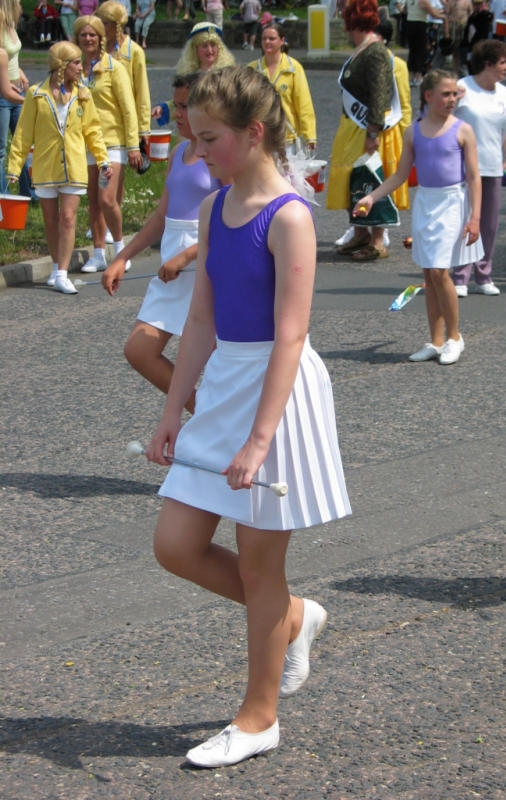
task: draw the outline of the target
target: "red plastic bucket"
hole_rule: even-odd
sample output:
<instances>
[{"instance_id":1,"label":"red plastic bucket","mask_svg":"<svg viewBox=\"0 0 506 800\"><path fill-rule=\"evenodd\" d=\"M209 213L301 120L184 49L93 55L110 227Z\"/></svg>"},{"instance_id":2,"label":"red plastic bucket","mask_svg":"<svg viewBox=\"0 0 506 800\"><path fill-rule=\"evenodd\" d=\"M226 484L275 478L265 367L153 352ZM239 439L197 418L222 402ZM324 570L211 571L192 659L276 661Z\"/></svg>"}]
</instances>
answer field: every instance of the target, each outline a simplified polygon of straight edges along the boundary
<instances>
[{"instance_id":1,"label":"red plastic bucket","mask_svg":"<svg viewBox=\"0 0 506 800\"><path fill-rule=\"evenodd\" d=\"M0 208L1 214L0 225L0 229L13 230L21 230L25 228L28 209L30 198L25 196L12 195L8 194L0 194Z\"/></svg>"},{"instance_id":2,"label":"red plastic bucket","mask_svg":"<svg viewBox=\"0 0 506 800\"><path fill-rule=\"evenodd\" d=\"M313 188L316 193L324 192L326 180L326 173L327 161L319 160L315 160L313 161L309 161L305 166L306 176L306 180Z\"/></svg>"},{"instance_id":3,"label":"red plastic bucket","mask_svg":"<svg viewBox=\"0 0 506 800\"><path fill-rule=\"evenodd\" d=\"M502 37L506 37L506 19L498 19L500 20L496 20L495 27L495 35Z\"/></svg>"},{"instance_id":4,"label":"red plastic bucket","mask_svg":"<svg viewBox=\"0 0 506 800\"><path fill-rule=\"evenodd\" d=\"M150 134L147 152L151 162L167 161L170 151L171 135L171 131L151 131Z\"/></svg>"}]
</instances>

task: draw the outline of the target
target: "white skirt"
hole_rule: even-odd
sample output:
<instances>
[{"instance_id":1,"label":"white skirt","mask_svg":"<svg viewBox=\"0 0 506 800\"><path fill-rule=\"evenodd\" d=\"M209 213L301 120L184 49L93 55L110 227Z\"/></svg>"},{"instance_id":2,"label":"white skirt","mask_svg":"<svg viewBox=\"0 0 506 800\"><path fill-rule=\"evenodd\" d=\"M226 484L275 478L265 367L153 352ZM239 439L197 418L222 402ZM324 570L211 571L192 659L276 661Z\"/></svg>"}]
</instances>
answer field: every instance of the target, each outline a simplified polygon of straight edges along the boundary
<instances>
[{"instance_id":1,"label":"white skirt","mask_svg":"<svg viewBox=\"0 0 506 800\"><path fill-rule=\"evenodd\" d=\"M195 282L195 260L184 269L176 279L165 283L157 277L151 279L137 317L138 320L149 324L158 329L171 334L181 335L186 321ZM177 254L194 244L198 242L198 220L178 220L166 217L164 231L161 244L161 260L162 264Z\"/></svg>"},{"instance_id":2,"label":"white skirt","mask_svg":"<svg viewBox=\"0 0 506 800\"><path fill-rule=\"evenodd\" d=\"M414 199L412 215L412 259L423 269L437 268L447 269L477 261L484 255L481 237L469 247L462 235L464 226L469 218L469 204L467 186L463 183L440 188L419 186Z\"/></svg>"},{"instance_id":3,"label":"white skirt","mask_svg":"<svg viewBox=\"0 0 506 800\"><path fill-rule=\"evenodd\" d=\"M329 375L321 359L311 346L308 338L304 346L295 383L265 461L255 477L269 484L281 481L288 483L288 494L280 498L270 489L253 485L251 489L233 490L227 485L227 477L173 464L158 494L247 525L264 530L286 530L309 527L351 514L339 449L332 391ZM182 428L176 441L175 456L188 461L220 470L226 469L249 435L257 408L273 342L236 343L218 340L216 349L208 360L197 396L195 414Z\"/></svg>"}]
</instances>

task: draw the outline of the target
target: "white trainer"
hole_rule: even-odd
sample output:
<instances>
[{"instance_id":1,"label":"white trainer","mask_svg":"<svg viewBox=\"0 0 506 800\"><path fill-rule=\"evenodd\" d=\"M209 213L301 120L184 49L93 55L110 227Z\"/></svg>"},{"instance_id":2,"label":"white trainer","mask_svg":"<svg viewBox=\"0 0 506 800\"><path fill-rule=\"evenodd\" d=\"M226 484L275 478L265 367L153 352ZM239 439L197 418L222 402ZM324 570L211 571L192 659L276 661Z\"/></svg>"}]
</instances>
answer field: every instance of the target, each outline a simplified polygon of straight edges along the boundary
<instances>
[{"instance_id":1,"label":"white trainer","mask_svg":"<svg viewBox=\"0 0 506 800\"><path fill-rule=\"evenodd\" d=\"M455 285L456 293L459 298L464 298L468 296L468 286L463 284L461 285Z\"/></svg>"},{"instance_id":2,"label":"white trainer","mask_svg":"<svg viewBox=\"0 0 506 800\"><path fill-rule=\"evenodd\" d=\"M54 288L56 276L56 272L52 272L46 282L46 285Z\"/></svg>"},{"instance_id":3,"label":"white trainer","mask_svg":"<svg viewBox=\"0 0 506 800\"><path fill-rule=\"evenodd\" d=\"M409 356L409 361L416 362L422 362L430 360L438 357L442 352L443 346L439 347L434 345L431 343L425 343L423 347L419 350Z\"/></svg>"},{"instance_id":4,"label":"white trainer","mask_svg":"<svg viewBox=\"0 0 506 800\"><path fill-rule=\"evenodd\" d=\"M465 348L464 341L460 334L458 340L448 339L445 344L439 357L439 363L443 365L449 365L457 362Z\"/></svg>"},{"instance_id":5,"label":"white trainer","mask_svg":"<svg viewBox=\"0 0 506 800\"><path fill-rule=\"evenodd\" d=\"M277 720L271 727L258 733L247 733L242 731L235 725L231 724L218 734L205 742L189 750L186 755L187 761L196 766L207 768L213 768L231 765L276 748L279 743L279 724Z\"/></svg>"},{"instance_id":6,"label":"white trainer","mask_svg":"<svg viewBox=\"0 0 506 800\"><path fill-rule=\"evenodd\" d=\"M95 273L98 271L103 271L107 268L107 264L105 259L100 259L93 256L81 267L81 272L86 273Z\"/></svg>"},{"instance_id":7,"label":"white trainer","mask_svg":"<svg viewBox=\"0 0 506 800\"><path fill-rule=\"evenodd\" d=\"M475 293L482 294L488 296L496 296L500 294L500 289L492 282L479 285L481 284L476 284L474 291Z\"/></svg>"},{"instance_id":8,"label":"white trainer","mask_svg":"<svg viewBox=\"0 0 506 800\"><path fill-rule=\"evenodd\" d=\"M327 613L323 607L313 600L303 599L304 607L302 625L300 632L294 641L290 643L287 649L279 693L280 698L289 697L299 690L306 681L310 672L309 656L312 643L322 633L327 621Z\"/></svg>"},{"instance_id":9,"label":"white trainer","mask_svg":"<svg viewBox=\"0 0 506 800\"><path fill-rule=\"evenodd\" d=\"M74 285L68 277L55 276L54 289L65 294L76 294L79 292Z\"/></svg>"}]
</instances>

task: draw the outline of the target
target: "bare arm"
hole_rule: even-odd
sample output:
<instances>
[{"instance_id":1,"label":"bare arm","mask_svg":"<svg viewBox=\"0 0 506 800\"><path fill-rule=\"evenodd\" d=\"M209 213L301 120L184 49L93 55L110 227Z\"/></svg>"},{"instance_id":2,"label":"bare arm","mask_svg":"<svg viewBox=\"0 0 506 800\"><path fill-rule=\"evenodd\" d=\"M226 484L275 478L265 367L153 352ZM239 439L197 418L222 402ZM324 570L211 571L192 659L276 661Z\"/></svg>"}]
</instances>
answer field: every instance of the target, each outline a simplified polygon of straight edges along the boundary
<instances>
[{"instance_id":1,"label":"bare arm","mask_svg":"<svg viewBox=\"0 0 506 800\"><path fill-rule=\"evenodd\" d=\"M391 193L407 180L414 162L413 139L413 129L411 125L406 130L404 135L402 152L397 171L371 193L361 198L357 202L352 212L352 216L367 216L375 202Z\"/></svg>"},{"instance_id":2,"label":"bare arm","mask_svg":"<svg viewBox=\"0 0 506 800\"><path fill-rule=\"evenodd\" d=\"M229 484L233 489L250 488L252 479L265 459L277 427L283 414L298 371L301 353L308 330L316 261L316 240L313 222L307 208L297 201L292 201L279 210L271 223L268 243L275 260L276 280L275 303L274 309L275 327L274 345L270 357L257 410L248 439L233 459L226 471Z\"/></svg>"},{"instance_id":3,"label":"bare arm","mask_svg":"<svg viewBox=\"0 0 506 800\"><path fill-rule=\"evenodd\" d=\"M470 208L470 216L463 229L463 237L467 237L467 245L473 244L479 238L480 232L481 198L481 178L479 173L477 149L476 141L474 133L470 125L464 123L460 126L458 135L459 141L463 149L466 177L469 192Z\"/></svg>"},{"instance_id":4,"label":"bare arm","mask_svg":"<svg viewBox=\"0 0 506 800\"><path fill-rule=\"evenodd\" d=\"M8 66L8 57L6 51L0 48L0 96L9 102L17 104L22 104L24 99L20 90L13 86L9 80L7 68Z\"/></svg>"},{"instance_id":5,"label":"bare arm","mask_svg":"<svg viewBox=\"0 0 506 800\"><path fill-rule=\"evenodd\" d=\"M215 334L213 296L211 285L205 269L208 247L208 235L210 214L215 195L205 198L201 205L199 220L199 236L196 279L189 312L182 336L168 395L159 425L146 451L147 459L163 465L167 464L167 456L173 455L175 443L181 425L181 415L186 401L196 384L201 371L215 347Z\"/></svg>"}]
</instances>

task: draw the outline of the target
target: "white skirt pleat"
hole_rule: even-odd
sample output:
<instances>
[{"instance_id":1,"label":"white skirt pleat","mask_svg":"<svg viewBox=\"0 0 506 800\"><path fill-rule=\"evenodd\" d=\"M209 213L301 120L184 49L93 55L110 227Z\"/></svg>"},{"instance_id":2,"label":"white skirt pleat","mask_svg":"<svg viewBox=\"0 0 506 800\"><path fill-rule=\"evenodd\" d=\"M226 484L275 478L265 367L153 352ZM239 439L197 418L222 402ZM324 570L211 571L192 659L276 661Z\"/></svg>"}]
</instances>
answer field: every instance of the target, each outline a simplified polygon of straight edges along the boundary
<instances>
[{"instance_id":1,"label":"white skirt pleat","mask_svg":"<svg viewBox=\"0 0 506 800\"><path fill-rule=\"evenodd\" d=\"M149 324L158 329L172 334L181 335L188 313L195 281L195 260L184 269L176 279L165 283L157 277L151 279L137 317L138 320ZM162 264L177 254L198 242L198 220L177 220L166 217L160 252Z\"/></svg>"},{"instance_id":2,"label":"white skirt pleat","mask_svg":"<svg viewBox=\"0 0 506 800\"><path fill-rule=\"evenodd\" d=\"M256 528L267 530L288 530L308 527L342 517L351 513L340 456L330 378L324 364L307 340L303 349L298 373L284 413L276 431L266 459L255 478L268 483L285 481L289 487L287 496L279 497L269 489L255 486L250 490L230 490L225 477L177 465L171 466L159 494ZM206 367L201 385L198 390L195 414L182 428L176 441L175 456L187 461L221 470L226 468L247 439L255 416L273 342L243 343L219 341Z\"/></svg>"},{"instance_id":3,"label":"white skirt pleat","mask_svg":"<svg viewBox=\"0 0 506 800\"><path fill-rule=\"evenodd\" d=\"M424 269L436 268L447 269L477 261L484 255L481 237L469 247L462 235L464 226L469 218L469 206L468 193L466 183L439 188L418 186L414 199L412 217L412 257L414 262Z\"/></svg>"}]
</instances>

